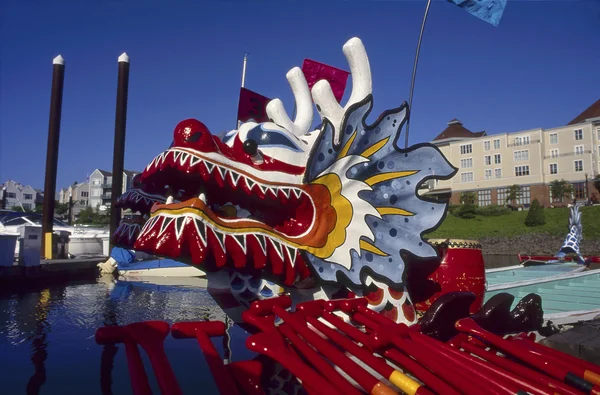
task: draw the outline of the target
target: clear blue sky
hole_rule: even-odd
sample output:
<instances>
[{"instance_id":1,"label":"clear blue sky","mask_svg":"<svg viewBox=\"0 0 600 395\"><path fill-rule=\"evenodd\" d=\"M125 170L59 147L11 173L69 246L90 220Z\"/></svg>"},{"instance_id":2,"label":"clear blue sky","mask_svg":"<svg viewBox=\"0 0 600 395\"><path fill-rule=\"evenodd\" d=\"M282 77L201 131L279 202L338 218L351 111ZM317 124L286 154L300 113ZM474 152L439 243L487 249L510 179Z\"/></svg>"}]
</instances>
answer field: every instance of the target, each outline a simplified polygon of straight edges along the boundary
<instances>
[{"instance_id":1,"label":"clear blue sky","mask_svg":"<svg viewBox=\"0 0 600 395\"><path fill-rule=\"evenodd\" d=\"M179 121L192 117L200 120L216 133L234 128L244 51L250 52L246 86L269 97L280 97L291 113L294 104L284 73L309 58L347 69L341 46L354 35L362 38L370 58L373 76L375 108L370 118L407 100L415 49L425 1L177 1L105 0L3 0L0 5L0 182L10 178L43 189L53 57L60 54L67 59L60 144L57 189L82 180L96 168L111 170L113 143L118 56L126 50L131 59L125 168L140 171L152 158L170 144L173 128ZM510 1L498 28L491 26L448 2L433 1L423 42L413 104L410 144L431 140L456 116L472 131L486 130L489 134L563 125L600 97L600 1Z\"/></svg>"}]
</instances>

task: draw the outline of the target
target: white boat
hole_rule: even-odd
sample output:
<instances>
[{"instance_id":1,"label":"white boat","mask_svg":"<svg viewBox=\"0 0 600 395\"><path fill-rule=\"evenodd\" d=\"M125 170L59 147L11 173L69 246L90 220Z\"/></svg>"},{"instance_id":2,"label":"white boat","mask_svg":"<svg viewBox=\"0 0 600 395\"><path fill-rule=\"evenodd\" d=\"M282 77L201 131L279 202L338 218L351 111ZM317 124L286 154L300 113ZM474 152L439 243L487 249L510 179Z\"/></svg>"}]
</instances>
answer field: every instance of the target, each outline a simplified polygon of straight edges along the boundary
<instances>
[{"instance_id":1,"label":"white boat","mask_svg":"<svg viewBox=\"0 0 600 395\"><path fill-rule=\"evenodd\" d=\"M140 252L117 247L113 247L109 259L105 262L97 264L103 274L113 273L116 269L118 276L125 278L169 277L182 278L199 277L203 277L207 274L196 266L189 265L167 258L160 258Z\"/></svg>"},{"instance_id":2,"label":"white boat","mask_svg":"<svg viewBox=\"0 0 600 395\"><path fill-rule=\"evenodd\" d=\"M103 245L105 240L108 240L110 234L108 228L98 228L82 226L72 226L53 218L53 232L69 232L69 244L68 253L70 258L89 256L105 256ZM0 232L4 234L19 235L19 226L42 226L42 215L35 213L28 213L14 212L9 214L4 214L0 221L1 225ZM19 244L18 242L15 251L15 256L19 255Z\"/></svg>"}]
</instances>

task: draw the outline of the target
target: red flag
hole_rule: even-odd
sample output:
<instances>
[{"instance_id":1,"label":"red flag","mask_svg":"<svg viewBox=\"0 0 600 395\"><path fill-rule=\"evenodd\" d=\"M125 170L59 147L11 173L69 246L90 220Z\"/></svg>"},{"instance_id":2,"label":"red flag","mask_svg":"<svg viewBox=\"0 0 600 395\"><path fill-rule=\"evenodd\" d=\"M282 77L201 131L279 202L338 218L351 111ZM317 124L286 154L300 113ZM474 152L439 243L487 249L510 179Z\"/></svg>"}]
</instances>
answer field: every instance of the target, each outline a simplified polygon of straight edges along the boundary
<instances>
[{"instance_id":1,"label":"red flag","mask_svg":"<svg viewBox=\"0 0 600 395\"><path fill-rule=\"evenodd\" d=\"M327 80L331 86L334 95L338 103L341 101L346 87L347 79L349 72L318 62L309 59L305 59L302 68L304 74L308 83L309 89L312 89L313 85L320 80Z\"/></svg>"},{"instance_id":2,"label":"red flag","mask_svg":"<svg viewBox=\"0 0 600 395\"><path fill-rule=\"evenodd\" d=\"M268 98L250 90L242 87L240 93L238 108L238 120L245 123L251 119L258 123L269 121L266 111L266 106L271 99Z\"/></svg>"}]
</instances>

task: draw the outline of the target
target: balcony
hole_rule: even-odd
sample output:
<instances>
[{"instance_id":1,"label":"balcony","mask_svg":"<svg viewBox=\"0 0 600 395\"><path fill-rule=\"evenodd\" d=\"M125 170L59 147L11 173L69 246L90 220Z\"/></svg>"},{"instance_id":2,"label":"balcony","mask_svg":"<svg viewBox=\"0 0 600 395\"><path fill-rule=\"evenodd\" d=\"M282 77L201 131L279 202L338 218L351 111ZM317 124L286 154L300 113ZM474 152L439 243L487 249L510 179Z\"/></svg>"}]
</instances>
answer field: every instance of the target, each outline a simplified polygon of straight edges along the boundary
<instances>
[{"instance_id":1,"label":"balcony","mask_svg":"<svg viewBox=\"0 0 600 395\"><path fill-rule=\"evenodd\" d=\"M112 183L105 183L101 184L101 187L104 188L112 188Z\"/></svg>"},{"instance_id":2,"label":"balcony","mask_svg":"<svg viewBox=\"0 0 600 395\"><path fill-rule=\"evenodd\" d=\"M590 150L585 150L579 153L575 152L573 152L563 153L558 155L552 156L553 155L544 156L544 159L554 159L566 157L575 156L579 156L592 153L592 151Z\"/></svg>"},{"instance_id":3,"label":"balcony","mask_svg":"<svg viewBox=\"0 0 600 395\"><path fill-rule=\"evenodd\" d=\"M101 199L106 200L110 200L112 198L112 194L110 193L106 194L102 194L101 196Z\"/></svg>"},{"instance_id":4,"label":"balcony","mask_svg":"<svg viewBox=\"0 0 600 395\"><path fill-rule=\"evenodd\" d=\"M542 141L538 139L536 140L531 140L527 142L522 142L518 143L508 144L507 147L516 147L525 146L533 144L536 144L541 142Z\"/></svg>"}]
</instances>

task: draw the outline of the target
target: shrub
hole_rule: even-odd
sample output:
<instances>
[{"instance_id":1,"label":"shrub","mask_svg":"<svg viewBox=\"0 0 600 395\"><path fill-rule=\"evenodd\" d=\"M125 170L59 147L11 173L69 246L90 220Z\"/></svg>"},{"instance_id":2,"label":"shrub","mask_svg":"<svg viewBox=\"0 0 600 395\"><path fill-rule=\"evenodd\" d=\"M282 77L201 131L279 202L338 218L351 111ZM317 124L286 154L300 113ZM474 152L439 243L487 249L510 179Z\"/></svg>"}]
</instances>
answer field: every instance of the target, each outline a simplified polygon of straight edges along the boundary
<instances>
[{"instance_id":1,"label":"shrub","mask_svg":"<svg viewBox=\"0 0 600 395\"><path fill-rule=\"evenodd\" d=\"M509 214L511 211L508 207L495 205L489 205L491 206L479 207L475 210L477 215L486 216L499 216Z\"/></svg>"},{"instance_id":2,"label":"shrub","mask_svg":"<svg viewBox=\"0 0 600 395\"><path fill-rule=\"evenodd\" d=\"M476 208L477 207L473 204L467 203L460 206L460 207L455 213L456 216L462 218L466 219L470 219L475 218Z\"/></svg>"},{"instance_id":3,"label":"shrub","mask_svg":"<svg viewBox=\"0 0 600 395\"><path fill-rule=\"evenodd\" d=\"M544 210L536 199L534 199L530 206L528 214L525 220L525 226L539 226L545 224L545 215Z\"/></svg>"}]
</instances>

